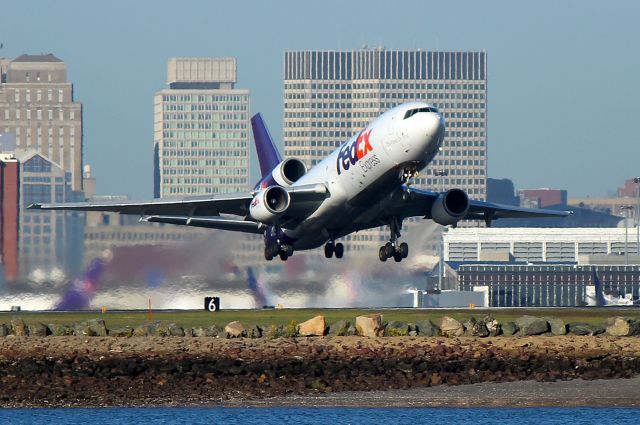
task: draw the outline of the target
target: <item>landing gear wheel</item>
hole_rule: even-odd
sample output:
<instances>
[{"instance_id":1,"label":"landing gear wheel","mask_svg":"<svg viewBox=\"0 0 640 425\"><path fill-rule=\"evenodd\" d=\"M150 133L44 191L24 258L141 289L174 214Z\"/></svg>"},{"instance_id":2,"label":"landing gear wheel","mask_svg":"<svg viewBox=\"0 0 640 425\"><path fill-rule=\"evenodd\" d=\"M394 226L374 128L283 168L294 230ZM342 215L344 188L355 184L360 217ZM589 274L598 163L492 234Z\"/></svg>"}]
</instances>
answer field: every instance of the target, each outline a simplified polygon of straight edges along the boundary
<instances>
[{"instance_id":1,"label":"landing gear wheel","mask_svg":"<svg viewBox=\"0 0 640 425\"><path fill-rule=\"evenodd\" d=\"M385 262L386 262L387 259L385 246L381 246L379 250L379 257L380 261Z\"/></svg>"},{"instance_id":2,"label":"landing gear wheel","mask_svg":"<svg viewBox=\"0 0 640 425\"><path fill-rule=\"evenodd\" d=\"M391 243L387 243L384 247L385 251L385 254L387 258L391 258L394 254L395 251L393 246Z\"/></svg>"},{"instance_id":3,"label":"landing gear wheel","mask_svg":"<svg viewBox=\"0 0 640 425\"><path fill-rule=\"evenodd\" d=\"M399 252L397 252L393 254L393 259L394 257L395 262L401 262L403 257L402 256Z\"/></svg>"},{"instance_id":4,"label":"landing gear wheel","mask_svg":"<svg viewBox=\"0 0 640 425\"><path fill-rule=\"evenodd\" d=\"M267 261L271 261L272 260L274 256L272 254L271 250L269 246L266 246L264 250L264 254L265 258Z\"/></svg>"},{"instance_id":5,"label":"landing gear wheel","mask_svg":"<svg viewBox=\"0 0 640 425\"><path fill-rule=\"evenodd\" d=\"M280 251L279 256L282 261L286 261L288 258L288 256L286 252L281 252Z\"/></svg>"},{"instance_id":6,"label":"landing gear wheel","mask_svg":"<svg viewBox=\"0 0 640 425\"><path fill-rule=\"evenodd\" d=\"M344 251L344 245L341 243L336 243L334 249L335 257L339 259L343 257Z\"/></svg>"},{"instance_id":7,"label":"landing gear wheel","mask_svg":"<svg viewBox=\"0 0 640 425\"><path fill-rule=\"evenodd\" d=\"M326 243L324 249L324 253L326 258L332 258L332 257L334 253L334 247L333 243Z\"/></svg>"},{"instance_id":8,"label":"landing gear wheel","mask_svg":"<svg viewBox=\"0 0 640 425\"><path fill-rule=\"evenodd\" d=\"M284 251L287 255L288 256L292 256L294 251L292 245L284 245L283 248L283 253Z\"/></svg>"},{"instance_id":9,"label":"landing gear wheel","mask_svg":"<svg viewBox=\"0 0 640 425\"><path fill-rule=\"evenodd\" d=\"M408 257L409 249L408 244L404 242L402 243L401 243L399 247L399 251L403 259Z\"/></svg>"}]
</instances>

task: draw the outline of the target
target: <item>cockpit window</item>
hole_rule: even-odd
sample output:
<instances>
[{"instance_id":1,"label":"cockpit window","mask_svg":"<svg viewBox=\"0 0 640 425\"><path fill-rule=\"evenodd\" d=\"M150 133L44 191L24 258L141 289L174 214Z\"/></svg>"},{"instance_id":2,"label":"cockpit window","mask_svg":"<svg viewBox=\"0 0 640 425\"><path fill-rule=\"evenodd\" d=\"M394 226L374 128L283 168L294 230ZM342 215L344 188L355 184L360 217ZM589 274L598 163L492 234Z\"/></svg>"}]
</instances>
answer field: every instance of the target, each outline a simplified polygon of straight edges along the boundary
<instances>
[{"instance_id":1,"label":"cockpit window","mask_svg":"<svg viewBox=\"0 0 640 425\"><path fill-rule=\"evenodd\" d=\"M407 111L404 117L404 119L406 119L420 112L433 112L438 113L438 109L434 107L421 107L423 108L418 108L410 110Z\"/></svg>"}]
</instances>

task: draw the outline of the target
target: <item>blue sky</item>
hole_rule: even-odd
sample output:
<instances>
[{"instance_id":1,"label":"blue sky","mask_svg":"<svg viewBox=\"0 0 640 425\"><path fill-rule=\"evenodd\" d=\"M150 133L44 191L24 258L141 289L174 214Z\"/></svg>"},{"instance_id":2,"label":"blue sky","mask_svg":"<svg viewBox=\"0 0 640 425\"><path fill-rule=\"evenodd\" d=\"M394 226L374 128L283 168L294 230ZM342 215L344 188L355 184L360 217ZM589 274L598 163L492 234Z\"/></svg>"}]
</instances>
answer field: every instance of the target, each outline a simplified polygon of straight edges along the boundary
<instances>
[{"instance_id":1,"label":"blue sky","mask_svg":"<svg viewBox=\"0 0 640 425\"><path fill-rule=\"evenodd\" d=\"M636 45L640 39L640 1L543 1L529 2L501 1L324 1L311 3L300 1L112 1L107 2L73 1L6 2L0 6L0 56L14 57L24 53L54 53L67 63L76 99L84 104L85 163L91 163L100 194L126 194L138 198L152 197L153 93L165 87L166 59L173 56L235 56L238 60L238 87L251 89L253 112L262 111L274 137L280 139L282 131L282 71L284 49L354 49L365 45L402 49L487 50L489 75L488 120L489 177L513 179L518 188L556 187L569 189L569 196L601 196L621 185L623 180L639 174L640 138L636 124L640 116L640 51Z\"/></svg>"}]
</instances>

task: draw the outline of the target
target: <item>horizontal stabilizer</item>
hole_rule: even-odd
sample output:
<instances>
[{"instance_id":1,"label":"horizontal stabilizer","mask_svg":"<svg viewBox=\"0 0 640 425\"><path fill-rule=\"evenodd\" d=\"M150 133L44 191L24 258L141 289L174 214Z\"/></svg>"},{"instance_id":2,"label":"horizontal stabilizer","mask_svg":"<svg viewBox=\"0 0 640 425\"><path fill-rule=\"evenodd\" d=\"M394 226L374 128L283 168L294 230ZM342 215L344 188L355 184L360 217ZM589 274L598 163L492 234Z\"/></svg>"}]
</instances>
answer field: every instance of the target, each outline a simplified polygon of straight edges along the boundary
<instances>
[{"instance_id":1,"label":"horizontal stabilizer","mask_svg":"<svg viewBox=\"0 0 640 425\"><path fill-rule=\"evenodd\" d=\"M251 221L236 220L222 217L198 217L176 216L149 216L142 218L142 221L188 226L235 231L247 233L262 234L264 230L264 227L255 222Z\"/></svg>"}]
</instances>

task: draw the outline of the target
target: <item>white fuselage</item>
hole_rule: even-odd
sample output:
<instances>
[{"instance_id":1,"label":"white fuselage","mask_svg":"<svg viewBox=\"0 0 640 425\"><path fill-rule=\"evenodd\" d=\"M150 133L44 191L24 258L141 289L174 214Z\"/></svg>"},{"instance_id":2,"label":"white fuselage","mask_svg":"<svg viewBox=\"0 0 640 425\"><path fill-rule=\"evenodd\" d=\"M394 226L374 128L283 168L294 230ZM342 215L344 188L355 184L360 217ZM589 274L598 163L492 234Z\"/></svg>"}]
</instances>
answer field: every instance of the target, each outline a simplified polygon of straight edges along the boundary
<instances>
[{"instance_id":1,"label":"white fuselage","mask_svg":"<svg viewBox=\"0 0 640 425\"><path fill-rule=\"evenodd\" d=\"M372 209L383 209L388 195L402 186L404 173L421 171L436 155L444 137L444 119L436 108L421 102L405 103L388 111L374 120L363 130L330 154L291 186L324 183L330 194L317 210L293 229L285 229L285 234L294 241L294 249L308 249L320 246L327 241L344 235L343 229L352 228L354 222L373 213ZM405 118L408 111L423 110Z\"/></svg>"}]
</instances>

